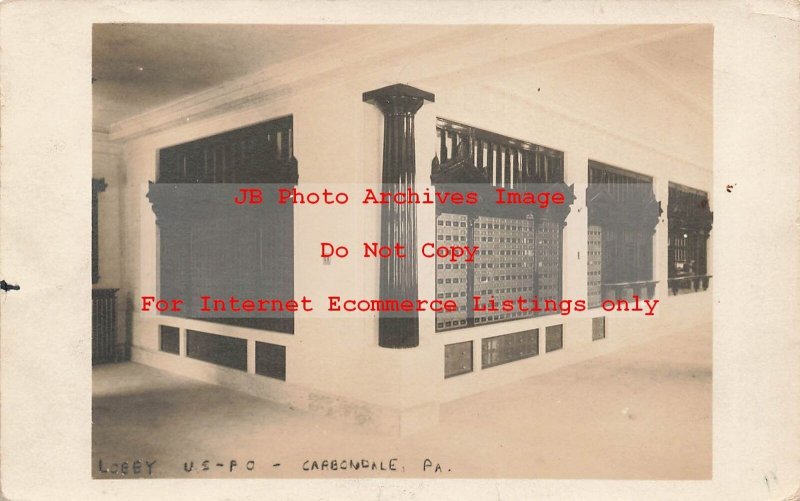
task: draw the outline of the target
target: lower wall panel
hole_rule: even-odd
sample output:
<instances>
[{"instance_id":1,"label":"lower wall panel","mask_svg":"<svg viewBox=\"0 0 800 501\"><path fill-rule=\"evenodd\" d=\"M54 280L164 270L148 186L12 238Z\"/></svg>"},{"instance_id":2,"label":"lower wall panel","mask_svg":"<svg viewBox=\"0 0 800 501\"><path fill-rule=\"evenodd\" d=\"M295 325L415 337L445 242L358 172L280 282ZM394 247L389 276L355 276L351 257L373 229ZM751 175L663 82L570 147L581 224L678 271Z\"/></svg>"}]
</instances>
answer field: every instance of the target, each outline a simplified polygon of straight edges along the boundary
<instances>
[{"instance_id":1,"label":"lower wall panel","mask_svg":"<svg viewBox=\"0 0 800 501\"><path fill-rule=\"evenodd\" d=\"M442 361L434 376L439 389L438 396L440 402L448 402L487 391L530 377L638 345L662 336L674 333L701 329L712 330L712 290L708 291L669 297L657 306L656 316L650 317L621 316L593 309L590 316L572 316L543 318L541 323L534 326L529 323L518 327L518 331L538 327L540 331L539 344L541 348L545 347L546 327L563 322L563 348L548 352L541 349L538 355L494 366L482 368L480 363L482 355L481 347L483 339L501 335L496 331L475 331L471 329L439 333L426 345L426 349L436 350ZM474 346L472 371L465 371L461 374L445 378L444 355L446 345L472 340ZM605 316L605 338L593 341L592 318ZM514 322L502 324L505 334L514 332Z\"/></svg>"},{"instance_id":2,"label":"lower wall panel","mask_svg":"<svg viewBox=\"0 0 800 501\"><path fill-rule=\"evenodd\" d=\"M640 344L661 336L693 329L712 329L712 293L710 289L704 292L670 297L660 304L656 317L622 317L592 309L591 316L550 317L533 326L529 323L523 325L512 322L491 326L440 333L422 334L420 347L410 350L376 351L382 356L413 355L408 364L418 376L405 390L405 398L396 397L396 406L379 404L278 379L158 351L158 326L150 321L138 324L153 332L138 333L133 353L134 361L166 370L173 373L242 391L292 408L305 410L390 433L403 433L433 424L438 417L438 404L487 391L530 377ZM482 368L482 339L531 328L539 328L538 354L498 365ZM472 340L473 350L473 370L445 378L444 345ZM563 349L545 352L546 326L563 323ZM592 317L605 316L605 339L593 340ZM304 374L304 381L315 380L314 374ZM314 351L305 351L305 357L316 356ZM291 341L304 338L301 331ZM358 363L370 364L370 356ZM251 370L255 371L256 360L251 360ZM347 387L348 391L355 393L359 388ZM384 392L385 399L390 400L391 392ZM273 375L282 375L279 366ZM303 366L307 369L315 367L311 364ZM293 348L287 347L287 356Z\"/></svg>"}]
</instances>

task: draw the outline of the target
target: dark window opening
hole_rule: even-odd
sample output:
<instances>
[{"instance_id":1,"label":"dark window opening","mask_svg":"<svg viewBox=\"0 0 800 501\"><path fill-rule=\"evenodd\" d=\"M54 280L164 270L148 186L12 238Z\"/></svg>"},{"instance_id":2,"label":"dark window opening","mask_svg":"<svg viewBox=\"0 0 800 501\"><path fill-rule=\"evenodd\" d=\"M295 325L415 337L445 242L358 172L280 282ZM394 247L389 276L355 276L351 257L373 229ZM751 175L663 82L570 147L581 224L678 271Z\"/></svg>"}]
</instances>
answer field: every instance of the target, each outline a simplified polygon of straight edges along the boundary
<instances>
[{"instance_id":1,"label":"dark window opening","mask_svg":"<svg viewBox=\"0 0 800 501\"><path fill-rule=\"evenodd\" d=\"M589 306L599 306L603 300L610 299L630 298L634 295L650 298L655 294L655 282L653 278L653 237L661 212L660 203L655 199L652 178L630 171L589 160L589 184L587 188L588 228L588 257L587 262Z\"/></svg>"},{"instance_id":2,"label":"dark window opening","mask_svg":"<svg viewBox=\"0 0 800 501\"><path fill-rule=\"evenodd\" d=\"M240 299L271 298L286 301L294 297L293 204L277 204L277 194L280 187L291 188L297 180L297 162L293 155L293 118L289 116L159 150L159 181L151 185L148 195L157 218L159 237L159 297L185 300L183 311L166 314L247 327L290 333L294 330L293 313L287 312L206 311L203 296L224 299L234 296ZM239 188L261 188L263 195L263 203L235 205L232 199L242 197Z\"/></svg>"},{"instance_id":3,"label":"dark window opening","mask_svg":"<svg viewBox=\"0 0 800 501\"><path fill-rule=\"evenodd\" d=\"M285 346L262 342L255 342L256 349L255 372L257 374L285 381L286 379L286 348Z\"/></svg>"},{"instance_id":4,"label":"dark window opening","mask_svg":"<svg viewBox=\"0 0 800 501\"><path fill-rule=\"evenodd\" d=\"M243 339L201 332L200 331L186 330L187 357L243 371L247 371L247 340Z\"/></svg>"},{"instance_id":5,"label":"dark window opening","mask_svg":"<svg viewBox=\"0 0 800 501\"><path fill-rule=\"evenodd\" d=\"M669 189L668 216L669 220L669 262L668 267L669 289L672 294L702 290L707 289L710 278L707 263L707 240L710 235L713 219L713 214L710 209L707 193L699 190L676 184L670 182Z\"/></svg>"},{"instance_id":6,"label":"dark window opening","mask_svg":"<svg viewBox=\"0 0 800 501\"><path fill-rule=\"evenodd\" d=\"M159 326L160 336L160 350L164 352L175 354L179 354L179 328L171 326L161 325Z\"/></svg>"}]
</instances>

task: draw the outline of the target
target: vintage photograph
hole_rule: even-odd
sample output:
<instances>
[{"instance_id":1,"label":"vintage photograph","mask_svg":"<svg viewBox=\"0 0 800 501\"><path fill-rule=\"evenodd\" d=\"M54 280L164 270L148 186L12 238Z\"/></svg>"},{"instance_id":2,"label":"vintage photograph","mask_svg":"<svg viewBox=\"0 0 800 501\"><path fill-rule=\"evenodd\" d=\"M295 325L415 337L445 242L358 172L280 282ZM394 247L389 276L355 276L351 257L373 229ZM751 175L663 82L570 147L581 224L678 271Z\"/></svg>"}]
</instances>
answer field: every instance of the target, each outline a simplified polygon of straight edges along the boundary
<instances>
[{"instance_id":1,"label":"vintage photograph","mask_svg":"<svg viewBox=\"0 0 800 501\"><path fill-rule=\"evenodd\" d=\"M712 479L712 342L714 269L713 130L714 25L708 24L441 24L192 24L98 23L92 25L91 479L196 478L366 478L703 480Z\"/></svg>"}]
</instances>

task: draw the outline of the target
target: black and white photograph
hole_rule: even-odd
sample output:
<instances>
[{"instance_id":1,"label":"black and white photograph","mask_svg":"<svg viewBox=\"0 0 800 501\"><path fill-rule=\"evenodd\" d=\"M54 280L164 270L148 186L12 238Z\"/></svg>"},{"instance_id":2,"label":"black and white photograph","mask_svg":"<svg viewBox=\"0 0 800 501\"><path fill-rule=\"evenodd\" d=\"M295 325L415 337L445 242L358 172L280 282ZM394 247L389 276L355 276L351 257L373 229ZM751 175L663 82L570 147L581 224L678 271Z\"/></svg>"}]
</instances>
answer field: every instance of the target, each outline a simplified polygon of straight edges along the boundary
<instances>
[{"instance_id":1,"label":"black and white photograph","mask_svg":"<svg viewBox=\"0 0 800 501\"><path fill-rule=\"evenodd\" d=\"M93 28L93 392L92 411L93 477L397 477L707 479L711 476L712 296L713 287L712 118L713 29L710 25L600 26L240 25L96 24ZM414 301L410 312L387 301ZM133 458L142 459L138 473L131 473Z\"/></svg>"},{"instance_id":2,"label":"black and white photograph","mask_svg":"<svg viewBox=\"0 0 800 501\"><path fill-rule=\"evenodd\" d=\"M779 2L664 3L424 2L305 2L307 12L275 2L198 3L165 1L76 3L74 10L34 1L2 6L0 126L0 354L0 487L9 499L53 499L60 481L69 499L354 499L793 499L800 490L796 342L799 147L796 128L787 127L800 110L798 9Z\"/></svg>"}]
</instances>

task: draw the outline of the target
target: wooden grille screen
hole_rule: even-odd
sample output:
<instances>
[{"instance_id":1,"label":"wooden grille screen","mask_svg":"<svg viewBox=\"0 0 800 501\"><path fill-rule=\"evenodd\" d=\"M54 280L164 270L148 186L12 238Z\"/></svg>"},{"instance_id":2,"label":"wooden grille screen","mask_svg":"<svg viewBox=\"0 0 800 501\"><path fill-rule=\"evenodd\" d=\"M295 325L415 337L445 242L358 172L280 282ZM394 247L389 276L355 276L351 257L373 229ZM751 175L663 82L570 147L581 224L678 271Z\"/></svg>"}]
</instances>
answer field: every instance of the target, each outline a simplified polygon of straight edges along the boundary
<instances>
[{"instance_id":1,"label":"wooden grille screen","mask_svg":"<svg viewBox=\"0 0 800 501\"><path fill-rule=\"evenodd\" d=\"M433 173L435 182L449 181L462 182L486 182L495 186L504 186L513 188L521 184L544 184L563 183L564 177L563 152L461 123L439 118L436 133L439 146L434 162ZM465 160L475 172L468 174L462 167Z\"/></svg>"},{"instance_id":2,"label":"wooden grille screen","mask_svg":"<svg viewBox=\"0 0 800 501\"><path fill-rule=\"evenodd\" d=\"M160 150L158 183L151 184L148 196L156 213L159 232L160 297L183 299L187 303L183 311L170 314L235 325L289 333L293 332L293 316L291 312L225 312L220 314L202 311L202 296L226 299L234 295L239 298L268 297L286 301L294 297L293 204L277 204L277 185L289 187L298 181L297 162L293 155L292 116L265 122ZM231 183L246 183L247 188L270 182L263 189L263 203L259 205L236 206L232 201L240 187Z\"/></svg>"},{"instance_id":3,"label":"wooden grille screen","mask_svg":"<svg viewBox=\"0 0 800 501\"><path fill-rule=\"evenodd\" d=\"M674 295L680 291L705 290L709 282L707 259L707 239L709 238L713 220L713 214L710 209L707 193L702 191L670 182L669 189L668 215L669 221L669 254L668 273L670 290Z\"/></svg>"},{"instance_id":4,"label":"wooden grille screen","mask_svg":"<svg viewBox=\"0 0 800 501\"><path fill-rule=\"evenodd\" d=\"M293 121L291 115L185 143L160 150L158 183L263 183L296 182L296 161L293 156Z\"/></svg>"},{"instance_id":5,"label":"wooden grille screen","mask_svg":"<svg viewBox=\"0 0 800 501\"><path fill-rule=\"evenodd\" d=\"M590 306L598 306L602 300L638 295L652 297L656 288L653 279L653 234L661 213L660 203L655 199L651 177L598 162L589 161L589 183L587 191L589 257L587 261L589 301Z\"/></svg>"},{"instance_id":6,"label":"wooden grille screen","mask_svg":"<svg viewBox=\"0 0 800 501\"><path fill-rule=\"evenodd\" d=\"M562 243L565 220L575 196L573 188L564 184L563 152L452 121L438 118L436 131L439 148L433 161L431 178L438 191L478 191L482 200L475 206L459 206L437 204L437 242L447 244L453 242L480 247L474 262L449 265L443 260L437 261L437 297L441 299L455 299L459 307L457 312L437 313L436 326L438 331L534 316L533 312L474 311L474 297L489 298L493 296L496 301L521 297L560 300L562 292ZM565 204L544 209L522 205L501 205L495 203L497 187L519 191L564 193Z\"/></svg>"}]
</instances>

